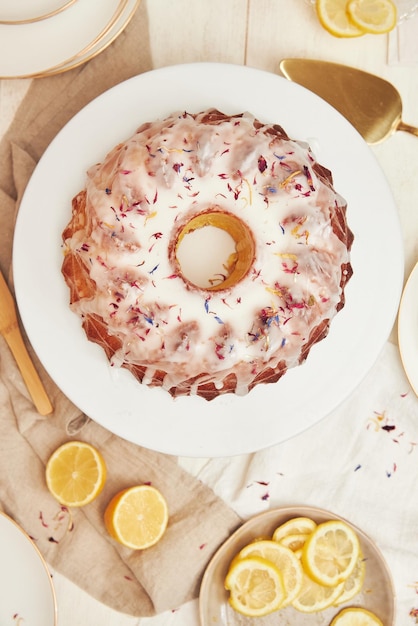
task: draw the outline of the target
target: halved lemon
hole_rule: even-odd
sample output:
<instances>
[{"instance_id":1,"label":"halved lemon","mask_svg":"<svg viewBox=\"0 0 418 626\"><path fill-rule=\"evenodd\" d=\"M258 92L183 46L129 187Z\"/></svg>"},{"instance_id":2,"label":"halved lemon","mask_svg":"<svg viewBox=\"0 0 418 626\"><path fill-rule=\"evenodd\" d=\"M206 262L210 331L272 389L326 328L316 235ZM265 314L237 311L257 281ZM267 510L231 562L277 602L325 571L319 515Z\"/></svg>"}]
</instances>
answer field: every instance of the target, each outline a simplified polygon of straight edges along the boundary
<instances>
[{"instance_id":1,"label":"halved lemon","mask_svg":"<svg viewBox=\"0 0 418 626\"><path fill-rule=\"evenodd\" d=\"M342 592L335 603L336 606L346 603L359 593L363 585L366 571L366 561L361 554L352 573L344 582Z\"/></svg>"},{"instance_id":2,"label":"halved lemon","mask_svg":"<svg viewBox=\"0 0 418 626\"><path fill-rule=\"evenodd\" d=\"M362 608L348 608L342 610L331 622L330 626L383 626L382 622L374 613Z\"/></svg>"},{"instance_id":3,"label":"halved lemon","mask_svg":"<svg viewBox=\"0 0 418 626\"><path fill-rule=\"evenodd\" d=\"M166 529L169 517L167 504L165 499L158 489L149 485L138 485L123 490L117 493L108 504L104 516L105 525L110 535L121 544L133 549L146 549L156 544L162 537Z\"/></svg>"},{"instance_id":4,"label":"halved lemon","mask_svg":"<svg viewBox=\"0 0 418 626\"><path fill-rule=\"evenodd\" d=\"M71 507L78 507L88 504L97 497L102 490L106 479L106 466L103 458L99 451L91 445L80 441L69 441L60 446L50 457L46 466L46 482L49 490L59 503Z\"/></svg>"},{"instance_id":5,"label":"halved lemon","mask_svg":"<svg viewBox=\"0 0 418 626\"><path fill-rule=\"evenodd\" d=\"M343 582L333 587L327 587L319 584L314 581L304 572L302 585L301 589L297 597L293 600L292 605L294 608L304 613L315 613L323 610L334 604L341 593L343 589Z\"/></svg>"},{"instance_id":6,"label":"halved lemon","mask_svg":"<svg viewBox=\"0 0 418 626\"><path fill-rule=\"evenodd\" d=\"M233 609L246 616L253 617L260 617L271 613L279 609L286 596L282 574L273 563L259 556L252 556L241 559L234 559L225 578L225 587L230 593L229 602Z\"/></svg>"},{"instance_id":7,"label":"halved lemon","mask_svg":"<svg viewBox=\"0 0 418 626\"><path fill-rule=\"evenodd\" d=\"M383 34L389 32L396 26L397 20L397 10L396 6L392 0L350 0L347 4L347 11L350 19L357 27L365 32L375 34Z\"/></svg>"},{"instance_id":8,"label":"halved lemon","mask_svg":"<svg viewBox=\"0 0 418 626\"><path fill-rule=\"evenodd\" d=\"M356 533L353 528L341 520L331 520L319 524L307 539L304 546L301 559L303 567L308 575L316 582L323 586L333 587L345 581L352 573L358 561L360 553L360 544Z\"/></svg>"},{"instance_id":9,"label":"halved lemon","mask_svg":"<svg viewBox=\"0 0 418 626\"><path fill-rule=\"evenodd\" d=\"M347 0L316 0L316 9L318 17L321 24L328 32L337 37L343 37L347 38L354 37L358 37L364 35L364 30L360 28L353 22L348 13L347 8Z\"/></svg>"},{"instance_id":10,"label":"halved lemon","mask_svg":"<svg viewBox=\"0 0 418 626\"><path fill-rule=\"evenodd\" d=\"M238 558L245 558L251 556L259 556L273 563L278 568L282 575L286 595L281 605L281 609L291 603L299 593L302 586L303 572L300 561L294 553L288 548L273 540L261 540L247 545L238 553Z\"/></svg>"}]
</instances>

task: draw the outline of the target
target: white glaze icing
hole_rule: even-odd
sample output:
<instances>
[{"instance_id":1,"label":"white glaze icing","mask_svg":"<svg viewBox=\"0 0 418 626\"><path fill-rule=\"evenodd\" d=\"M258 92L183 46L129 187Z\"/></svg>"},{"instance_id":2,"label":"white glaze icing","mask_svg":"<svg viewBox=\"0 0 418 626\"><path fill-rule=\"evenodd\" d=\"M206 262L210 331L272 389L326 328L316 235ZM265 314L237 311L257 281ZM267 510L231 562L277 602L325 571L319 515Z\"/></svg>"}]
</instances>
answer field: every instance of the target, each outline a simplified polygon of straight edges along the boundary
<instances>
[{"instance_id":1,"label":"white glaze icing","mask_svg":"<svg viewBox=\"0 0 418 626\"><path fill-rule=\"evenodd\" d=\"M65 243L66 250L82 258L98 288L93 299L82 298L71 306L82 317L92 313L102 316L109 333L120 337L123 345L112 358L113 366L132 363L147 366L143 384L151 384L155 370L165 370L163 388L170 389L195 376L202 375L189 391L196 394L199 383L211 380L221 392L223 377L232 372L237 376L236 394L245 394L254 377L267 366L274 368L284 360L288 369L299 364L302 346L308 341L311 331L323 321L334 318L342 296L341 279L342 266L350 263L347 241L341 241L332 229L331 218L336 206L345 206L344 200L315 173L315 158L307 144L280 138L268 125L258 128L252 115L246 114L212 124L204 124L205 112L196 116L182 113L142 126L133 137L116 147L102 162L89 169L86 184L86 227L77 231ZM192 288L182 278L169 253L179 228L193 216L214 207L236 215L249 226L255 241L255 260L246 277L230 290L214 292Z\"/></svg>"}]
</instances>

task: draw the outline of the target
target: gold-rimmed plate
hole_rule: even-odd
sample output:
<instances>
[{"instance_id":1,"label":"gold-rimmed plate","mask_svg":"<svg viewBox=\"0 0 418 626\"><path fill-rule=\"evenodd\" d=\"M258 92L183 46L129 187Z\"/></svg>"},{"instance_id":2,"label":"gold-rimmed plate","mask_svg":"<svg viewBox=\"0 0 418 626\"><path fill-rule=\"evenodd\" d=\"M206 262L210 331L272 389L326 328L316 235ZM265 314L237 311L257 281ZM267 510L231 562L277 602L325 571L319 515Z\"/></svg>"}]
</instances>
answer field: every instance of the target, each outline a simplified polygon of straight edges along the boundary
<instances>
[{"instance_id":1,"label":"gold-rimmed plate","mask_svg":"<svg viewBox=\"0 0 418 626\"><path fill-rule=\"evenodd\" d=\"M50 573L42 556L35 544L26 533L12 518L0 511L0 587L1 591L0 614L0 624L27 624L33 626L57 626L57 612L55 594Z\"/></svg>"},{"instance_id":2,"label":"gold-rimmed plate","mask_svg":"<svg viewBox=\"0 0 418 626\"><path fill-rule=\"evenodd\" d=\"M83 50L64 63L54 67L43 73L44 76L49 76L70 70L93 58L108 47L124 30L132 18L139 5L141 0L124 0L123 5L120 5L120 9L114 17L104 33Z\"/></svg>"},{"instance_id":3,"label":"gold-rimmed plate","mask_svg":"<svg viewBox=\"0 0 418 626\"><path fill-rule=\"evenodd\" d=\"M329 624L337 613L347 605L362 607L375 613L382 621L385 626L393 626L394 620L395 593L391 574L382 555L372 540L361 530L346 520L356 532L359 539L363 555L366 560L366 573L362 591L346 605L331 607L320 612L311 614L304 614L290 606L261 618L247 618L234 611L229 605L227 592L224 587L224 581L231 560L245 545L259 537L271 537L275 529L284 522L295 517L308 517L319 523L332 519L343 519L337 515L323 509L307 506L298 507L285 507L269 511L252 518L241 526L218 550L208 565L202 581L199 600L201 626L274 626L281 624L288 626L324 626Z\"/></svg>"},{"instance_id":4,"label":"gold-rimmed plate","mask_svg":"<svg viewBox=\"0 0 418 626\"><path fill-rule=\"evenodd\" d=\"M19 78L49 75L71 69L93 57L110 44L129 22L139 4L139 0L78 0L65 10L47 19L28 23L12 24L0 24L0 78ZM42 47L38 44L42 40Z\"/></svg>"},{"instance_id":5,"label":"gold-rimmed plate","mask_svg":"<svg viewBox=\"0 0 418 626\"><path fill-rule=\"evenodd\" d=\"M39 0L29 3L23 0L6 0L1 3L0 10L0 24L8 24L12 25L28 23L47 19L63 11L79 0Z\"/></svg>"}]
</instances>

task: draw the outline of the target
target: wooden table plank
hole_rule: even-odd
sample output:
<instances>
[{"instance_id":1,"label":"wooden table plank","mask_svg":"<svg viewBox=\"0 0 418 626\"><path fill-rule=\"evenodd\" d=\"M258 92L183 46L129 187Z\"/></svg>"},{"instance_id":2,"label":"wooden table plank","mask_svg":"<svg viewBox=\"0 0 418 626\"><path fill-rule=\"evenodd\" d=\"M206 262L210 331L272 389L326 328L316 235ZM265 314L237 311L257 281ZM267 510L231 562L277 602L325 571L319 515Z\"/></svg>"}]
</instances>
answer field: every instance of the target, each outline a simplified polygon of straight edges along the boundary
<instances>
[{"instance_id":1,"label":"wooden table plank","mask_svg":"<svg viewBox=\"0 0 418 626\"><path fill-rule=\"evenodd\" d=\"M147 7L149 19L149 27L153 64L155 68L181 63L209 61L241 64L245 63L245 53L248 7L248 0L178 0L174 1L160 0L152 0L147 2Z\"/></svg>"},{"instance_id":2,"label":"wooden table plank","mask_svg":"<svg viewBox=\"0 0 418 626\"><path fill-rule=\"evenodd\" d=\"M277 73L280 60L285 57L313 57L324 60L347 63L349 57L351 63L369 71L381 71L381 66L385 63L387 51L387 37L370 35L353 39L336 38L325 31L318 21L315 10L309 0L250 0L248 37L246 59L248 65Z\"/></svg>"}]
</instances>

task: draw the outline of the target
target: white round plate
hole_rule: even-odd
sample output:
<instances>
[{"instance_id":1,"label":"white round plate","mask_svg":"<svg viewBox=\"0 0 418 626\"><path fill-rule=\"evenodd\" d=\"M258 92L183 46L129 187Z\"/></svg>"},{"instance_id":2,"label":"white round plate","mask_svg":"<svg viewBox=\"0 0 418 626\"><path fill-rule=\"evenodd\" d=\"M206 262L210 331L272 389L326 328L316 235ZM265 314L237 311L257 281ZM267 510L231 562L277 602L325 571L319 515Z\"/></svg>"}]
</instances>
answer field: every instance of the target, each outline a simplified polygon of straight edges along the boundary
<instances>
[{"instance_id":1,"label":"white round plate","mask_svg":"<svg viewBox=\"0 0 418 626\"><path fill-rule=\"evenodd\" d=\"M138 5L138 0L78 0L65 10L47 19L33 22L12 25L0 23L0 78L27 77L61 72L88 60L112 42L115 36L109 38L109 33L119 33L128 22Z\"/></svg>"},{"instance_id":2,"label":"white round plate","mask_svg":"<svg viewBox=\"0 0 418 626\"><path fill-rule=\"evenodd\" d=\"M403 281L403 249L397 213L386 181L372 153L361 137L343 117L322 100L302 87L270 73L241 66L199 63L165 68L142 74L116 86L89 104L68 123L49 146L27 186L17 219L14 246L14 276L17 299L23 322L31 342L48 372L66 395L91 418L118 435L146 447L181 456L224 456L256 451L294 436L327 415L357 386L374 363L390 333L397 311ZM69 308L69 292L61 274L62 257L61 234L71 215L71 199L84 185L86 169L103 158L112 147L132 134L140 124L179 110L197 112L212 106L231 114L249 110L261 120L280 123L291 137L310 140L321 163L333 171L335 187L348 201L348 221L356 237L352 251L353 276L346 290L346 306L334 319L328 337L313 348L305 364L290 371L276 384L259 385L243 398L228 393L210 402L198 397L183 397L173 400L166 391L140 385L128 371L111 369L101 347L87 341L79 319Z\"/></svg>"},{"instance_id":3,"label":"white round plate","mask_svg":"<svg viewBox=\"0 0 418 626\"><path fill-rule=\"evenodd\" d=\"M308 517L319 523L332 519L343 519L336 515L321 509L300 506L281 508L264 513L251 519L236 531L218 550L207 567L202 581L199 600L201 626L276 626L280 624L288 626L327 626L336 614L346 606L359 606L375 613L386 626L392 626L394 619L394 600L395 594L392 578L383 557L369 537L351 523L350 525L356 531L366 563L366 574L362 590L351 602L339 607L332 607L314 614L303 614L290 606L263 618L246 618L232 610L228 601L228 594L224 587L225 576L232 559L244 546L259 537L271 537L275 529L287 520L296 517Z\"/></svg>"},{"instance_id":4,"label":"white round plate","mask_svg":"<svg viewBox=\"0 0 418 626\"><path fill-rule=\"evenodd\" d=\"M416 395L418 395L418 262L411 273L407 281L403 292L399 309L398 322L398 341L402 363L408 379Z\"/></svg>"},{"instance_id":5,"label":"white round plate","mask_svg":"<svg viewBox=\"0 0 418 626\"><path fill-rule=\"evenodd\" d=\"M0 511L0 585L1 591L0 614L0 624L18 624L34 626L56 626L57 615L55 596L50 574L44 561L36 546L25 532L12 519Z\"/></svg>"}]
</instances>

